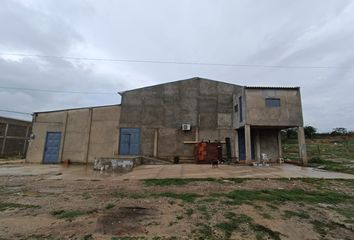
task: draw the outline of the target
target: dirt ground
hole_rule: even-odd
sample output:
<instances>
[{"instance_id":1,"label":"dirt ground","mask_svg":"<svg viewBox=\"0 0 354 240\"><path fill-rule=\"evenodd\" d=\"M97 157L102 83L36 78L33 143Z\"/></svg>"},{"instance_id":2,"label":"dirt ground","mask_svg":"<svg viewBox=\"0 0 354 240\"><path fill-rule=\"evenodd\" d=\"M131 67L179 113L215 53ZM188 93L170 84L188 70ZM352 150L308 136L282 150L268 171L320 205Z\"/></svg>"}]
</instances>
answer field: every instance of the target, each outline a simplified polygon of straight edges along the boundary
<instances>
[{"instance_id":1,"label":"dirt ground","mask_svg":"<svg viewBox=\"0 0 354 240\"><path fill-rule=\"evenodd\" d=\"M283 178L277 179L241 179L237 178L221 179L208 178L204 179L186 179L114 180L107 178L86 180L82 179L50 178L59 174L55 172L17 176L12 175L0 176L0 239L175 239L354 239L354 180L335 179L287 179Z\"/></svg>"}]
</instances>

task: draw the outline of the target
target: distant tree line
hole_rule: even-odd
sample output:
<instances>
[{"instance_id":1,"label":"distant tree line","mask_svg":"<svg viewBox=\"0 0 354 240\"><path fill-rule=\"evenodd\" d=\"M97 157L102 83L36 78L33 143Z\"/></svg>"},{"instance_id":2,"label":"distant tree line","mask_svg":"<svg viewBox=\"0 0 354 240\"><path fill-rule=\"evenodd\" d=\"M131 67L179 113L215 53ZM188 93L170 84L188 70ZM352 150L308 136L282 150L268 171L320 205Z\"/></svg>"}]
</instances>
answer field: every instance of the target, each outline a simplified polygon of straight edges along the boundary
<instances>
[{"instance_id":1,"label":"distant tree line","mask_svg":"<svg viewBox=\"0 0 354 240\"><path fill-rule=\"evenodd\" d=\"M316 128L312 126L305 126L304 129L304 133L306 138L310 138L308 139L314 138L317 136L329 135L334 136L353 136L354 134L354 132L352 131L348 131L346 128L342 127L338 127L334 128L331 132L325 133L318 133ZM283 130L282 133L283 138L292 139L298 138L297 137L297 129L295 128L288 128L290 129Z\"/></svg>"}]
</instances>

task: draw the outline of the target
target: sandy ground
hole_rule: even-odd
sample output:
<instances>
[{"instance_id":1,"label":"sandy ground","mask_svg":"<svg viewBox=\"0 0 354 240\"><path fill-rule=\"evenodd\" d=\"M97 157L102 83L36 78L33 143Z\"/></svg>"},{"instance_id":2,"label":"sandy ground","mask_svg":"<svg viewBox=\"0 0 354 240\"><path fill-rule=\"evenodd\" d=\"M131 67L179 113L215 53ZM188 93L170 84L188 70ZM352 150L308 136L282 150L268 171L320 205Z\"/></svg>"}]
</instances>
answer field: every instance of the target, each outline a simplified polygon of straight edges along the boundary
<instances>
[{"instance_id":1,"label":"sandy ground","mask_svg":"<svg viewBox=\"0 0 354 240\"><path fill-rule=\"evenodd\" d=\"M217 177L225 170L224 179L213 180L192 180L182 184L178 182L170 184L154 184L138 179L143 178L141 171L147 171L145 178L163 177L165 168L160 166L143 166L135 171L121 175L94 173L89 169L74 166L67 169L60 166L40 165L7 165L0 167L0 239L136 239L140 236L149 239L354 239L354 226L352 217L338 213L338 209L354 209L354 201L324 202L314 203L291 201L256 200L239 204L229 204L226 198L220 195L237 190L257 191L301 189L305 191L320 191L343 194L348 198L354 197L354 180L269 179L260 177L281 167L277 166L274 170L257 169L255 176L259 179L225 179L238 176L241 171L244 176L250 176L249 167L232 173L230 166L222 166L213 173L205 168L203 175L192 173L201 166L179 166L180 176L198 177ZM249 216L248 222L239 222L231 226L234 230L228 235L222 224L229 221L224 213L231 213L237 216ZM295 177L307 172L298 167L286 166L287 171ZM308 216L297 216L285 217L286 211L301 213L305 212ZM284 171L280 169L273 176L280 177Z\"/></svg>"}]
</instances>

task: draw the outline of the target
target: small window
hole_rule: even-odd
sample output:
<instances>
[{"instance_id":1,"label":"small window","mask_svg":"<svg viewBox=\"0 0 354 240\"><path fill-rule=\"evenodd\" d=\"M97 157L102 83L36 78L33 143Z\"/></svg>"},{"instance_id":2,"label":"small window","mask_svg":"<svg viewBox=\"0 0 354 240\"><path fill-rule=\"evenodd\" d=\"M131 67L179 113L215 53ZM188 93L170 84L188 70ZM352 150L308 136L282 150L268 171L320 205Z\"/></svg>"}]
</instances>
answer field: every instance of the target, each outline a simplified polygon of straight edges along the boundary
<instances>
[{"instance_id":1,"label":"small window","mask_svg":"<svg viewBox=\"0 0 354 240\"><path fill-rule=\"evenodd\" d=\"M280 99L278 98L267 98L265 99L266 103L266 107L280 107Z\"/></svg>"},{"instance_id":2,"label":"small window","mask_svg":"<svg viewBox=\"0 0 354 240\"><path fill-rule=\"evenodd\" d=\"M237 103L234 107L234 111L237 112L238 112L238 105Z\"/></svg>"},{"instance_id":3,"label":"small window","mask_svg":"<svg viewBox=\"0 0 354 240\"><path fill-rule=\"evenodd\" d=\"M240 96L239 99L239 109L240 107L239 111L240 109L239 114L239 122L242 122L243 120L243 115L242 100L242 96Z\"/></svg>"}]
</instances>

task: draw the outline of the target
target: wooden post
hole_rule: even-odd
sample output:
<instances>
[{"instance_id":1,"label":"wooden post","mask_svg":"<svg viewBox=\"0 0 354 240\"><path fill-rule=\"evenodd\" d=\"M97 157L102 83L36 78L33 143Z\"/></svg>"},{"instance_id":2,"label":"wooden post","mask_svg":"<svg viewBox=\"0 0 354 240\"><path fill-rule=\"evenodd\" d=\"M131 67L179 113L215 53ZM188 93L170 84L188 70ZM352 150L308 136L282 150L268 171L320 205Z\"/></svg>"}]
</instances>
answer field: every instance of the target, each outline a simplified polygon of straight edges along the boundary
<instances>
[{"instance_id":1,"label":"wooden post","mask_svg":"<svg viewBox=\"0 0 354 240\"><path fill-rule=\"evenodd\" d=\"M5 131L4 133L2 147L1 151L1 155L4 155L5 151L6 141L8 131L8 127L9 125L10 124L6 123Z\"/></svg>"}]
</instances>

